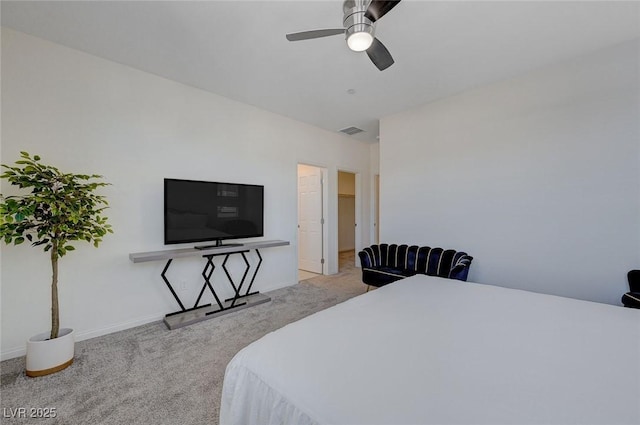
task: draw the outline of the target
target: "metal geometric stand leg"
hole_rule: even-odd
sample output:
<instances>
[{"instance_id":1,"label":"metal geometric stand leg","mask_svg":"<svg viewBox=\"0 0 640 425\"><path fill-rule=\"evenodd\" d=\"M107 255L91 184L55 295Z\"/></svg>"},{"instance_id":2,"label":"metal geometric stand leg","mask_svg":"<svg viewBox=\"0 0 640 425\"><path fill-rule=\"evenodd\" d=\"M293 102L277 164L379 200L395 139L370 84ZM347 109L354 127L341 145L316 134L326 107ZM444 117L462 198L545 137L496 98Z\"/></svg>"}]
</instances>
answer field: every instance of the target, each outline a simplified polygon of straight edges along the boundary
<instances>
[{"instance_id":1,"label":"metal geometric stand leg","mask_svg":"<svg viewBox=\"0 0 640 425\"><path fill-rule=\"evenodd\" d=\"M212 286L210 279L215 269L215 265L213 263L213 256L204 256L207 260L205 267L203 270L202 275L204 279L204 284L202 288L198 298L195 305L197 305L206 288L208 287L210 291L213 295L217 303L221 310L225 308L224 307Z\"/></svg>"},{"instance_id":2,"label":"metal geometric stand leg","mask_svg":"<svg viewBox=\"0 0 640 425\"><path fill-rule=\"evenodd\" d=\"M181 309L181 311L185 311L186 310L184 306L171 285L167 277L166 278L166 273L168 270L172 262L172 259L169 259L166 264L161 274L161 276L167 286L174 297L178 303Z\"/></svg>"},{"instance_id":3,"label":"metal geometric stand leg","mask_svg":"<svg viewBox=\"0 0 640 425\"><path fill-rule=\"evenodd\" d=\"M258 249L281 247L290 245L289 241L279 240L263 240L239 244L219 245L208 247L181 248L168 250L130 253L128 258L134 263L157 261L167 261L160 275L179 307L178 311L166 315L164 321L169 329L175 329L215 317L270 301L270 297L257 291L251 292L263 260L261 254ZM184 300L180 300L180 292L175 291L170 280L169 269L174 259L186 258L189 257L205 257L206 261L202 274L204 281L192 308L187 308ZM215 274L216 266L213 260L215 255L226 255L221 265L233 290L232 298L222 301L216 292L219 278ZM241 277L234 281L227 267L229 257L234 254L241 254L245 268ZM200 305L207 289L211 292L215 300L212 304ZM251 274L252 260L246 253L255 250L258 260L255 269Z\"/></svg>"},{"instance_id":4,"label":"metal geometric stand leg","mask_svg":"<svg viewBox=\"0 0 640 425\"><path fill-rule=\"evenodd\" d=\"M249 270L249 263L244 253L249 251L243 251L236 254L241 254L245 265L244 273L242 276L242 280L240 280L240 284L236 287L231 278L231 275L227 269L227 261L229 258L230 253L225 257L222 263L222 268L226 274L230 284L233 288L233 298L231 298L231 307L235 307L236 303L240 297L240 290ZM229 300L224 301L230 301Z\"/></svg>"},{"instance_id":5,"label":"metal geometric stand leg","mask_svg":"<svg viewBox=\"0 0 640 425\"><path fill-rule=\"evenodd\" d=\"M237 288L226 266L229 256L236 253L228 253L226 254L213 254L202 256L208 260L202 273L205 282L197 300L196 305L199 301L205 289L207 286L215 299L220 309L207 312L206 315L209 315L240 306L246 303L236 304L238 297L239 286ZM213 258L220 255L225 255L225 258L223 262L222 267L226 275L228 280L234 291L235 296L232 299L232 304L225 306L218 296L211 282L211 277L215 269L215 266L213 262ZM240 252L244 256L243 252Z\"/></svg>"},{"instance_id":6,"label":"metal geometric stand leg","mask_svg":"<svg viewBox=\"0 0 640 425\"><path fill-rule=\"evenodd\" d=\"M204 282L193 308L187 309L174 291L165 275L171 261L170 259L162 274L163 278L182 310L165 316L165 322L170 329L175 329L213 317L225 314L231 311L249 307L270 301L271 298L256 291L250 292L263 260L259 250L254 249L259 260L249 282L247 289L243 291L251 266L245 254L250 250L242 250L226 253L202 255L207 260L202 275ZM225 257L222 263L222 268L233 290L234 296L222 301L216 292L212 278L216 267L213 261L214 257L224 255ZM237 286L227 267L228 260L232 254L240 254L245 264L245 270ZM211 304L198 306L207 288L213 296L217 305L214 310Z\"/></svg>"},{"instance_id":7,"label":"metal geometric stand leg","mask_svg":"<svg viewBox=\"0 0 640 425\"><path fill-rule=\"evenodd\" d=\"M198 306L199 297L193 308L186 309L167 278L166 274L172 262L172 259L169 259L166 264L161 274L162 278L174 297L181 309L181 310L168 314L164 317L168 317L174 315L183 313L210 306L212 304L207 304L202 306Z\"/></svg>"},{"instance_id":8,"label":"metal geometric stand leg","mask_svg":"<svg viewBox=\"0 0 640 425\"><path fill-rule=\"evenodd\" d=\"M254 249L259 259L259 261L253 275L246 293L244 296L247 296L252 295L258 293L257 291L253 293L250 292L252 286L254 282L261 265L263 260L258 249Z\"/></svg>"},{"instance_id":9,"label":"metal geometric stand leg","mask_svg":"<svg viewBox=\"0 0 640 425\"><path fill-rule=\"evenodd\" d=\"M245 251L241 253L246 266L246 268L239 286L238 286L236 294L234 298L225 300L226 301L232 301L232 305L238 300L242 299L252 306L267 302L272 299L258 291L250 292L261 266L263 259L258 248L253 248L259 260L253 273L248 286L244 294L241 293L242 288L250 268L250 264L244 253L249 251Z\"/></svg>"},{"instance_id":10,"label":"metal geometric stand leg","mask_svg":"<svg viewBox=\"0 0 640 425\"><path fill-rule=\"evenodd\" d=\"M245 293L238 296L238 298L242 298L247 297L258 294L260 293L258 291L250 292L255 280L263 260L260 253L258 249L254 249L259 259L255 270L254 271L248 287ZM240 292L240 288L241 287L250 268L249 263L243 253L243 257L247 266L247 268L244 275L240 286L238 289L238 292ZM230 298L225 301L231 300Z\"/></svg>"}]
</instances>

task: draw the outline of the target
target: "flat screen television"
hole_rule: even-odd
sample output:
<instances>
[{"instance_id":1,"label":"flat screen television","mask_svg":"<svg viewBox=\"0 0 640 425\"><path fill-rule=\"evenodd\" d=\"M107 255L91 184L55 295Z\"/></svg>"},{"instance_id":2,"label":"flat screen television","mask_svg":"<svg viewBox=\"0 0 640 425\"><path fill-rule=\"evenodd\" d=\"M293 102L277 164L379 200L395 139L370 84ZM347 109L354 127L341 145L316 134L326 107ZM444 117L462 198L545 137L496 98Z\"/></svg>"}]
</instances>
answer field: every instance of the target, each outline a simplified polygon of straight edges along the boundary
<instances>
[{"instance_id":1,"label":"flat screen television","mask_svg":"<svg viewBox=\"0 0 640 425\"><path fill-rule=\"evenodd\" d=\"M215 243L195 248L206 248L222 245L221 240L260 237L264 235L263 224L264 186L244 184L187 180L173 179L164 179L164 244L204 242L213 242Z\"/></svg>"}]
</instances>

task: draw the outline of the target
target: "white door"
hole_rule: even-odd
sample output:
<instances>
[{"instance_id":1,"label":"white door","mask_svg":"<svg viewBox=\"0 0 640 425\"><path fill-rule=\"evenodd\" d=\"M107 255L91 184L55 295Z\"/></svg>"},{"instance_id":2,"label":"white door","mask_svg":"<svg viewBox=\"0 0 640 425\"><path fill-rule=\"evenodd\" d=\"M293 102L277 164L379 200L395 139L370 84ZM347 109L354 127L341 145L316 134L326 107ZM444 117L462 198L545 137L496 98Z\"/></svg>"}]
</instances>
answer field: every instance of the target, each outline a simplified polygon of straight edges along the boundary
<instances>
[{"instance_id":1,"label":"white door","mask_svg":"<svg viewBox=\"0 0 640 425\"><path fill-rule=\"evenodd\" d=\"M322 274L323 231L322 202L322 169L316 167L304 165L298 165L298 229L299 269Z\"/></svg>"}]
</instances>

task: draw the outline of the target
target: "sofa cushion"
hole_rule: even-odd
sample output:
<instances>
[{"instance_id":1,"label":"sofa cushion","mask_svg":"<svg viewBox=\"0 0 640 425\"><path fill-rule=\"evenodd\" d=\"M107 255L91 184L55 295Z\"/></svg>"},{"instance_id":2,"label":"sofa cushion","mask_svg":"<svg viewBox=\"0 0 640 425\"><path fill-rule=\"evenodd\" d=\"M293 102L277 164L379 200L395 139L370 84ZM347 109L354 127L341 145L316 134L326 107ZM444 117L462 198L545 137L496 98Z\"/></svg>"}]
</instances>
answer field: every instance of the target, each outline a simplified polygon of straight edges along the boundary
<instances>
[{"instance_id":1,"label":"sofa cushion","mask_svg":"<svg viewBox=\"0 0 640 425\"><path fill-rule=\"evenodd\" d=\"M640 308L640 292L628 292L623 295L621 300L624 306L627 307L636 308Z\"/></svg>"},{"instance_id":2,"label":"sofa cushion","mask_svg":"<svg viewBox=\"0 0 640 425\"><path fill-rule=\"evenodd\" d=\"M370 285L379 287L387 284L407 277L407 275L403 274L401 270L385 267L378 267L374 268L362 268L363 277L363 281L368 283Z\"/></svg>"}]
</instances>

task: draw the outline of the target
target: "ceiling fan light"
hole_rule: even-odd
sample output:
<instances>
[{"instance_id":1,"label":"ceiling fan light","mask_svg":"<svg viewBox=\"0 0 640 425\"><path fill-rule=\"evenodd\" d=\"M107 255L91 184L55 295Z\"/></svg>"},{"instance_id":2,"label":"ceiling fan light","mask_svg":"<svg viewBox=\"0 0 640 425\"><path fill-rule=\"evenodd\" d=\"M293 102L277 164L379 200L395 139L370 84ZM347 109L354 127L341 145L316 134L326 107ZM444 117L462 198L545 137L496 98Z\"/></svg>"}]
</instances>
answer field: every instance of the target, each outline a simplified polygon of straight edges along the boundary
<instances>
[{"instance_id":1,"label":"ceiling fan light","mask_svg":"<svg viewBox=\"0 0 640 425\"><path fill-rule=\"evenodd\" d=\"M371 45L373 41L373 36L368 32L356 32L349 35L347 39L347 43L349 48L354 51L359 52L367 50Z\"/></svg>"}]
</instances>

